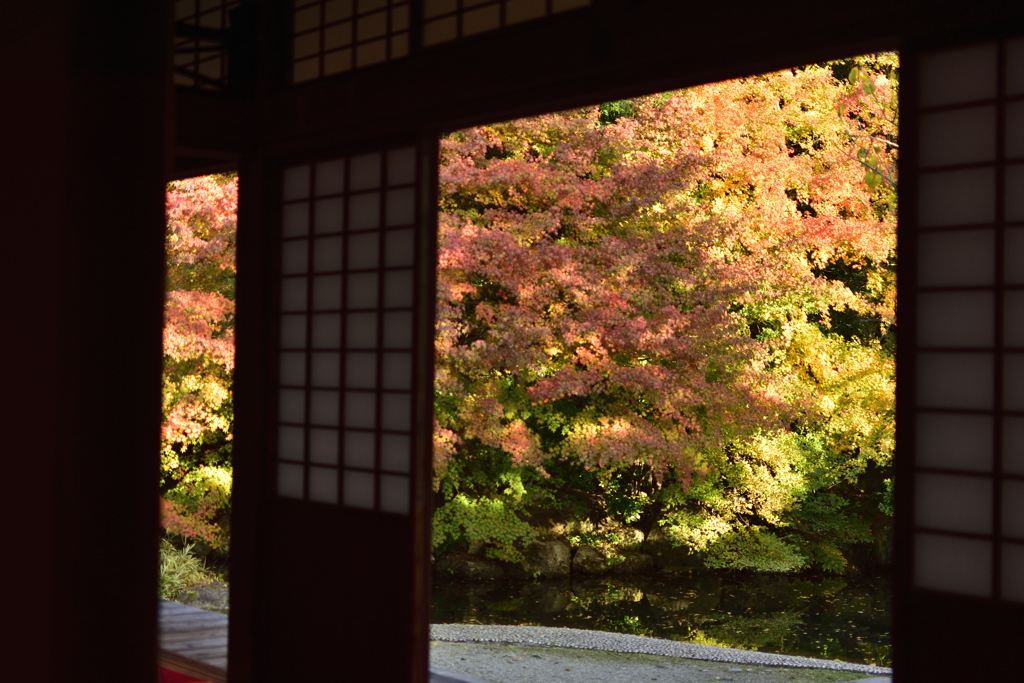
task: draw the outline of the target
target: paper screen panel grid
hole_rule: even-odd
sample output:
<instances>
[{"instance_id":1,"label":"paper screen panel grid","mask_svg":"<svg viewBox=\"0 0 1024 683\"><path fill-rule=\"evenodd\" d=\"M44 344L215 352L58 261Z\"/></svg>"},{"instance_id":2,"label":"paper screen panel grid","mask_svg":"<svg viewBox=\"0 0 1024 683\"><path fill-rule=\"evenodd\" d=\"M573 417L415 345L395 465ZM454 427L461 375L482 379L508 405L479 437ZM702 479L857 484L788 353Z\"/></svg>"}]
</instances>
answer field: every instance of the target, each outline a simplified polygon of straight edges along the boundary
<instances>
[{"instance_id":1,"label":"paper screen panel grid","mask_svg":"<svg viewBox=\"0 0 1024 683\"><path fill-rule=\"evenodd\" d=\"M293 16L292 82L296 84L407 56L410 51L411 6L409 0L295 0Z\"/></svg>"},{"instance_id":2,"label":"paper screen panel grid","mask_svg":"<svg viewBox=\"0 0 1024 683\"><path fill-rule=\"evenodd\" d=\"M545 17L591 5L591 0L423 0L423 28L422 39L424 47L428 47Z\"/></svg>"},{"instance_id":3,"label":"paper screen panel grid","mask_svg":"<svg viewBox=\"0 0 1024 683\"><path fill-rule=\"evenodd\" d=\"M410 146L284 167L282 177L277 430L277 494L282 497L388 513L410 514L413 413L416 399L413 392L416 259L419 179L417 149Z\"/></svg>"},{"instance_id":4,"label":"paper screen panel grid","mask_svg":"<svg viewBox=\"0 0 1024 683\"><path fill-rule=\"evenodd\" d=\"M916 399L914 499L914 584L919 588L979 597L1024 602L1024 38L926 52L921 55L918 112L919 152L916 161L918 198L917 241Z\"/></svg>"},{"instance_id":5,"label":"paper screen panel grid","mask_svg":"<svg viewBox=\"0 0 1024 683\"><path fill-rule=\"evenodd\" d=\"M226 86L228 74L228 56L224 32L230 28L230 10L241 6L241 0L174 0L175 37L174 42L174 84L183 87L193 87L205 90L220 91Z\"/></svg>"}]
</instances>

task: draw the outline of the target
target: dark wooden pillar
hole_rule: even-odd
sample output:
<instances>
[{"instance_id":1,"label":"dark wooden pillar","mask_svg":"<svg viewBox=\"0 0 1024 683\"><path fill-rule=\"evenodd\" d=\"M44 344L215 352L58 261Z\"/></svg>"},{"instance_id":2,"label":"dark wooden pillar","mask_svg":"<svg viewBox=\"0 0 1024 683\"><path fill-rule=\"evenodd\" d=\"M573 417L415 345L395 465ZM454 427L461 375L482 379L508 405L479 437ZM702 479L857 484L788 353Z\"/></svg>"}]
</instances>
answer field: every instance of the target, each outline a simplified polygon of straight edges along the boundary
<instances>
[{"instance_id":1,"label":"dark wooden pillar","mask_svg":"<svg viewBox=\"0 0 1024 683\"><path fill-rule=\"evenodd\" d=\"M2 230L0 295L3 299L2 446L4 493L0 496L6 616L2 621L3 679L40 681L152 681L155 675L155 606L163 263L163 206L165 118L165 9L160 3L112 2L97 4L67 0L6 5L0 28L0 69L3 83Z\"/></svg>"}]
</instances>

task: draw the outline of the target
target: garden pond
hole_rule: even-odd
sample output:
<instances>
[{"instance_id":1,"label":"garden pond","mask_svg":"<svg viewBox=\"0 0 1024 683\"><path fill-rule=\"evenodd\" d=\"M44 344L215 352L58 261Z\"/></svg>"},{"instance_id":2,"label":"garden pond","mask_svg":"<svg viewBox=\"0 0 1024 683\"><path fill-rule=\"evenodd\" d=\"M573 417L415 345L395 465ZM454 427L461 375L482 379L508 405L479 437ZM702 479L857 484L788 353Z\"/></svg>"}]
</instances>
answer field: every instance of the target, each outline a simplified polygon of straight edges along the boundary
<instances>
[{"instance_id":1,"label":"garden pond","mask_svg":"<svg viewBox=\"0 0 1024 683\"><path fill-rule=\"evenodd\" d=\"M891 666L891 585L888 576L847 578L776 575L745 576L708 574L685 574L528 581L504 580L468 582L439 579L434 583L431 623L530 625L581 628L656 637L702 644L829 659L883 666Z\"/></svg>"}]
</instances>

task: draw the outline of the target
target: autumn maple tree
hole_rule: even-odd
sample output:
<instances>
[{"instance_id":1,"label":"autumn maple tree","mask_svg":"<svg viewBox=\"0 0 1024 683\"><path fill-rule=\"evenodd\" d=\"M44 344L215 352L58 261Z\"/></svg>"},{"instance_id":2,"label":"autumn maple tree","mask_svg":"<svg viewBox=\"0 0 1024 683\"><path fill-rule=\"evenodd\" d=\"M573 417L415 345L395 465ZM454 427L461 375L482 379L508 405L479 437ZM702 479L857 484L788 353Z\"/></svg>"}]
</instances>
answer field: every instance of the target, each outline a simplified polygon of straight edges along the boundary
<instances>
[{"instance_id":1,"label":"autumn maple tree","mask_svg":"<svg viewBox=\"0 0 1024 683\"><path fill-rule=\"evenodd\" d=\"M707 566L782 571L811 566L841 571L855 546L878 541L891 510L895 320L896 104L898 62L893 55L874 55L460 131L441 140L435 412L435 548L485 548L490 556L517 560L524 541L537 534L530 515L542 509L574 519L605 519L651 531L655 523L677 542L700 552ZM236 177L211 176L173 183L168 187L162 517L167 531L218 546L226 544L225 516L230 506Z\"/></svg>"},{"instance_id":2,"label":"autumn maple tree","mask_svg":"<svg viewBox=\"0 0 1024 683\"><path fill-rule=\"evenodd\" d=\"M876 178L895 171L895 126L873 102L895 102L895 60L876 56L791 70L460 131L441 140L435 427L435 547L486 546L491 556L516 559L518 543L532 535L529 512L540 507L648 527L656 520L675 540L703 553L708 566L784 570L816 565L838 571L847 564L848 545L871 542L893 448L895 190Z\"/></svg>"},{"instance_id":3,"label":"autumn maple tree","mask_svg":"<svg viewBox=\"0 0 1024 683\"><path fill-rule=\"evenodd\" d=\"M167 264L164 339L163 412L161 465L162 475L162 523L167 531L187 538L199 539L214 547L226 545L228 538L222 521L230 506L232 401L231 386L234 363L234 311L235 241L238 187L235 175L201 177L169 183L166 198L167 231L166 242Z\"/></svg>"}]
</instances>

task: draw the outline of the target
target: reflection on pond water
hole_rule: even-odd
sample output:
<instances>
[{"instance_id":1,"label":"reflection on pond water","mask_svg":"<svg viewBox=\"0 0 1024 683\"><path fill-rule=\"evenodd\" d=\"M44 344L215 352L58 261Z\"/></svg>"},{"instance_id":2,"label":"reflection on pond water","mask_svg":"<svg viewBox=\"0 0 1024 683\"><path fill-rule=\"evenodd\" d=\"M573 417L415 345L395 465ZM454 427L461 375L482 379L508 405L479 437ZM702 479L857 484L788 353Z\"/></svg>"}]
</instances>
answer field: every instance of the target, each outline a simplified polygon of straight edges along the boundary
<instances>
[{"instance_id":1,"label":"reflection on pond water","mask_svg":"<svg viewBox=\"0 0 1024 683\"><path fill-rule=\"evenodd\" d=\"M704 575L690 577L630 576L530 582L501 580L468 583L438 580L434 584L431 623L461 623L559 626L635 634L705 644L887 666L891 665L890 609L891 589L888 577L844 578L769 576L747 577Z\"/></svg>"}]
</instances>

